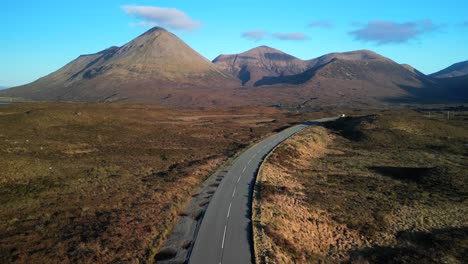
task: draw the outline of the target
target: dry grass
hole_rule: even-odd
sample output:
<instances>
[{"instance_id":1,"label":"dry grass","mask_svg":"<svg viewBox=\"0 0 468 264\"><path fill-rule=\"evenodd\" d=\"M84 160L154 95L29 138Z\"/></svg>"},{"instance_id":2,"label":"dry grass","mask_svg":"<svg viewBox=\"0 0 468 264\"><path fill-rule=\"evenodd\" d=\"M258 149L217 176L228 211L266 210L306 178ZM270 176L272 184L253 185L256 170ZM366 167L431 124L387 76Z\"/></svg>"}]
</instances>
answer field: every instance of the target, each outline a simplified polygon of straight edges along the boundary
<instances>
[{"instance_id":1,"label":"dry grass","mask_svg":"<svg viewBox=\"0 0 468 264\"><path fill-rule=\"evenodd\" d=\"M320 127L310 128L291 138L274 151L268 158L262 169L257 190L259 194L255 212L256 254L258 263L312 263L335 262L368 263L462 263L468 248L468 208L466 201L468 194L467 159L468 125L466 113L459 113L455 120L446 121L441 114L426 118L420 113L408 111L396 112L385 112L372 116L356 118L347 118L327 125L327 129Z\"/></svg>"},{"instance_id":2,"label":"dry grass","mask_svg":"<svg viewBox=\"0 0 468 264\"><path fill-rule=\"evenodd\" d=\"M154 106L115 104L19 104L0 106L0 205L0 263L103 263L120 262L131 263L152 262L152 257L177 221L178 215L194 188L214 169L242 148L291 121L299 121L300 116L285 115L277 111L265 109L199 110L170 110Z\"/></svg>"}]
</instances>

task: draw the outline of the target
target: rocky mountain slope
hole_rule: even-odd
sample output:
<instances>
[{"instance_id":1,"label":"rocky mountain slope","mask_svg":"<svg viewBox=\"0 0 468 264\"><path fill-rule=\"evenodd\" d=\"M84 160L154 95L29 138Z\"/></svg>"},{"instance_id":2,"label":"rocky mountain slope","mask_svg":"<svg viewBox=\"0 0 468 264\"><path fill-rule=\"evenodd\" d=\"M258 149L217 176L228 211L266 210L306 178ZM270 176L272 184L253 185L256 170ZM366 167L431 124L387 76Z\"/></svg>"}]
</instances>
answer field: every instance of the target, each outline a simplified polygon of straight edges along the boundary
<instances>
[{"instance_id":1,"label":"rocky mountain slope","mask_svg":"<svg viewBox=\"0 0 468 264\"><path fill-rule=\"evenodd\" d=\"M237 77L242 81L242 85L255 86L260 79L266 76L273 77L298 74L308 69L309 67L306 61L303 61L295 57L278 50L265 46L261 46L239 54L229 55L220 55L212 61L220 68L228 72Z\"/></svg>"}]
</instances>

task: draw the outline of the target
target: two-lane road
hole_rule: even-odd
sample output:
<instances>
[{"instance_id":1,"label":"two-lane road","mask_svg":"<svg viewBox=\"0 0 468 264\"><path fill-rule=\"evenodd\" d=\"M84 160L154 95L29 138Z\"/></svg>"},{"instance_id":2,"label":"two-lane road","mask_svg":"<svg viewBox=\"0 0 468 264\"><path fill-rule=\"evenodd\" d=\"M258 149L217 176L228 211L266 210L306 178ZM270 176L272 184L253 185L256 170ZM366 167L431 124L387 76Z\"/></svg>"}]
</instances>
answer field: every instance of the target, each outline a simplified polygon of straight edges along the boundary
<instances>
[{"instance_id":1,"label":"two-lane road","mask_svg":"<svg viewBox=\"0 0 468 264\"><path fill-rule=\"evenodd\" d=\"M233 163L214 195L206 211L199 229L189 261L190 264L240 264L253 262L252 241L251 207L253 188L257 171L266 155L281 142L310 125L333 120L337 118L327 118L325 119L315 120L303 125L297 125L269 137L252 147L239 156Z\"/></svg>"}]
</instances>

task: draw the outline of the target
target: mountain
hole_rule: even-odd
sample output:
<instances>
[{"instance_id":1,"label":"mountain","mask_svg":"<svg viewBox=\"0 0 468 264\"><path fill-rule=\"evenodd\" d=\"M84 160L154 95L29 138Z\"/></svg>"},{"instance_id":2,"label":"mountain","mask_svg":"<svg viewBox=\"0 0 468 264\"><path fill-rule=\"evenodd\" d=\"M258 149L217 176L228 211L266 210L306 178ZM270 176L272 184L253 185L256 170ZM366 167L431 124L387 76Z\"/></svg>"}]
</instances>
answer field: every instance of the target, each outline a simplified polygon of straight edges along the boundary
<instances>
[{"instance_id":1,"label":"mountain","mask_svg":"<svg viewBox=\"0 0 468 264\"><path fill-rule=\"evenodd\" d=\"M262 78L266 76L271 77L276 77L280 76L298 74L308 69L307 62L301 60L295 57L278 50L265 46L261 46L247 51L243 53L230 55L221 55L214 59L213 63L217 65L220 69L227 71L241 80L243 85L248 86L254 86Z\"/></svg>"},{"instance_id":2,"label":"mountain","mask_svg":"<svg viewBox=\"0 0 468 264\"><path fill-rule=\"evenodd\" d=\"M464 91L460 86L463 80L446 83L427 76L410 66L399 64L388 58L369 50L361 50L339 53L332 53L310 60L302 60L272 48L262 46L243 53L231 55L221 55L213 61L220 68L238 77L247 88L252 86L256 89L250 88L250 98L277 106L312 107L376 107L398 103L445 103L467 101Z\"/></svg>"},{"instance_id":3,"label":"mountain","mask_svg":"<svg viewBox=\"0 0 468 264\"><path fill-rule=\"evenodd\" d=\"M413 70L409 70L403 66L389 59L370 51L363 50L350 52L328 54L308 61L311 68L297 75L274 77L263 77L256 85L292 85L296 86L295 93L300 95L304 100L299 107L308 107L319 105L331 107L335 106L348 107L354 106L367 107L393 103L424 102L438 97L441 92L435 83L425 76Z\"/></svg>"},{"instance_id":4,"label":"mountain","mask_svg":"<svg viewBox=\"0 0 468 264\"><path fill-rule=\"evenodd\" d=\"M214 84L226 89L240 85L238 81L229 74L221 70L186 44L176 36L161 28L155 27L121 47L111 47L95 54L82 55L59 70L30 84L10 89L2 92L5 96L19 97L42 101L98 101L102 102L119 101L144 102L153 103L158 102L176 105L191 104L192 101L208 101Z\"/></svg>"},{"instance_id":5,"label":"mountain","mask_svg":"<svg viewBox=\"0 0 468 264\"><path fill-rule=\"evenodd\" d=\"M0 91L0 97L11 97L37 101L55 101L128 102L161 104L175 107L224 106L252 105L259 106L277 106L291 108L330 108L343 107L358 108L389 107L397 103L435 103L468 102L468 93L466 87L468 80L465 76L450 78L435 78L427 76L408 65L401 65L388 58L369 50L362 50L327 54L311 60L302 60L278 50L265 46L258 47L239 54L220 55L212 63L195 51L173 34L159 27L155 27L121 47L111 47L95 54L83 55L56 71L30 84ZM457 65L456 70L461 71Z\"/></svg>"},{"instance_id":6,"label":"mountain","mask_svg":"<svg viewBox=\"0 0 468 264\"><path fill-rule=\"evenodd\" d=\"M448 78L457 77L461 76L468 75L468 61L464 61L452 65L442 70L432 74L430 74L431 77L438 78Z\"/></svg>"},{"instance_id":7,"label":"mountain","mask_svg":"<svg viewBox=\"0 0 468 264\"><path fill-rule=\"evenodd\" d=\"M425 76L413 69L399 65L391 60L376 53L368 50L361 50L339 53L332 53L310 60L302 60L278 50L265 46L261 46L239 54L229 55L220 55L213 61L219 68L230 73L240 79L245 86L257 86L280 84L292 84L297 85L304 84L312 79L319 68L330 63L326 68L332 71L330 68L337 64L346 64L352 68L351 64L356 64L357 69L350 69L355 71L359 69L368 68L367 72L361 71L359 76L355 75L343 76L351 73L338 70L326 74L321 70L322 73L330 78L345 79L362 79L371 76L366 76L379 69L373 69L368 65L387 64L398 70L393 70L392 74L401 74L406 75L402 78L409 78L415 77L411 80L418 82L417 76ZM380 70L389 70L385 67ZM415 75L411 77L408 75Z\"/></svg>"},{"instance_id":8,"label":"mountain","mask_svg":"<svg viewBox=\"0 0 468 264\"><path fill-rule=\"evenodd\" d=\"M0 90L5 89L9 88L5 86L0 86Z\"/></svg>"}]
</instances>

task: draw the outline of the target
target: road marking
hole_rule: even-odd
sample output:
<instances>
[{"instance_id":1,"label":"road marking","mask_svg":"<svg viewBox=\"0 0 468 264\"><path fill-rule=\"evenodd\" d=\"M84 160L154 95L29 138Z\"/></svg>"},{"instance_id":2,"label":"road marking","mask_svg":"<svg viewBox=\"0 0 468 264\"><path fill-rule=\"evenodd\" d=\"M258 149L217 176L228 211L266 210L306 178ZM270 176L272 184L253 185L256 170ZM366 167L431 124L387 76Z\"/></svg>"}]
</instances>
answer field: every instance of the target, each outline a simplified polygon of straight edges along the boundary
<instances>
[{"instance_id":1,"label":"road marking","mask_svg":"<svg viewBox=\"0 0 468 264\"><path fill-rule=\"evenodd\" d=\"M246 169L246 168L245 166L242 172L244 173Z\"/></svg>"},{"instance_id":2,"label":"road marking","mask_svg":"<svg viewBox=\"0 0 468 264\"><path fill-rule=\"evenodd\" d=\"M258 153L257 153L255 154L254 154L252 158L255 158Z\"/></svg>"},{"instance_id":3,"label":"road marking","mask_svg":"<svg viewBox=\"0 0 468 264\"><path fill-rule=\"evenodd\" d=\"M248 162L248 165L251 163L252 159L251 158Z\"/></svg>"},{"instance_id":4,"label":"road marking","mask_svg":"<svg viewBox=\"0 0 468 264\"><path fill-rule=\"evenodd\" d=\"M224 248L224 245L226 233L227 225L225 225L223 237L222 242L221 248Z\"/></svg>"},{"instance_id":5,"label":"road marking","mask_svg":"<svg viewBox=\"0 0 468 264\"><path fill-rule=\"evenodd\" d=\"M237 182L238 184L241 178L242 178L242 174L241 174L238 179Z\"/></svg>"},{"instance_id":6,"label":"road marking","mask_svg":"<svg viewBox=\"0 0 468 264\"><path fill-rule=\"evenodd\" d=\"M236 192L236 187L235 186L232 196L233 198Z\"/></svg>"},{"instance_id":7,"label":"road marking","mask_svg":"<svg viewBox=\"0 0 468 264\"><path fill-rule=\"evenodd\" d=\"M229 218L232 204L232 201L229 206L228 213L227 214L227 218Z\"/></svg>"}]
</instances>

